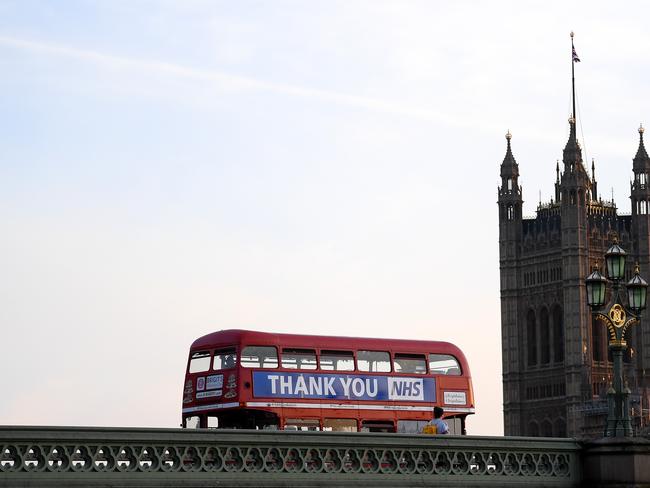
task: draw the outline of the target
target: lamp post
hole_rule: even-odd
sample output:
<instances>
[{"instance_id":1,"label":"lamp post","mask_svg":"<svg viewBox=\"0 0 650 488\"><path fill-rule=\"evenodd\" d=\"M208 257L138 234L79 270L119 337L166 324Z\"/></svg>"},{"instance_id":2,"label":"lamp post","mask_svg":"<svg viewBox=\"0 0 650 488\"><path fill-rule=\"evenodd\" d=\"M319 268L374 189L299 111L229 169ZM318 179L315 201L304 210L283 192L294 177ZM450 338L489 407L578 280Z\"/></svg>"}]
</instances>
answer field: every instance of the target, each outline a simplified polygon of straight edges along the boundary
<instances>
[{"instance_id":1,"label":"lamp post","mask_svg":"<svg viewBox=\"0 0 650 488\"><path fill-rule=\"evenodd\" d=\"M635 276L625 285L621 284L625 275L626 253L619 245L615 237L612 246L607 250L605 257L608 279L604 277L596 266L586 280L587 300L595 320L602 322L607 327L609 334L609 348L612 353L614 368L613 384L608 390L608 411L604 437L621 437L633 435L630 413L629 397L630 391L623 383L623 354L627 347L625 336L627 329L640 321L641 313L646 307L647 291L648 283L640 277L638 263L635 268ZM606 287L608 280L612 285L612 292L609 302L605 304ZM622 292L622 287L626 288L627 294Z\"/></svg>"}]
</instances>

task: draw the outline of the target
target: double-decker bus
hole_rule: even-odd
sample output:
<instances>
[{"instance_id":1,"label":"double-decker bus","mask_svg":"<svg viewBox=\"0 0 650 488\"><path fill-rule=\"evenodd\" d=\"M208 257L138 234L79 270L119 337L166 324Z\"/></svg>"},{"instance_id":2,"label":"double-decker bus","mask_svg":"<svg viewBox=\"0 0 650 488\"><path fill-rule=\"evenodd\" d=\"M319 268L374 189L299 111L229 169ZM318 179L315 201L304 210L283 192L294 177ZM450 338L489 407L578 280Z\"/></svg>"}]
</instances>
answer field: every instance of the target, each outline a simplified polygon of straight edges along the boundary
<instances>
[{"instance_id":1,"label":"double-decker bus","mask_svg":"<svg viewBox=\"0 0 650 488\"><path fill-rule=\"evenodd\" d=\"M200 337L191 346L187 365L182 404L183 427L386 432L418 433L432 417L433 407L437 405L443 408L452 434L466 434L466 416L475 412L471 376L466 358L459 348L447 342L280 334L241 330L224 330Z\"/></svg>"}]
</instances>

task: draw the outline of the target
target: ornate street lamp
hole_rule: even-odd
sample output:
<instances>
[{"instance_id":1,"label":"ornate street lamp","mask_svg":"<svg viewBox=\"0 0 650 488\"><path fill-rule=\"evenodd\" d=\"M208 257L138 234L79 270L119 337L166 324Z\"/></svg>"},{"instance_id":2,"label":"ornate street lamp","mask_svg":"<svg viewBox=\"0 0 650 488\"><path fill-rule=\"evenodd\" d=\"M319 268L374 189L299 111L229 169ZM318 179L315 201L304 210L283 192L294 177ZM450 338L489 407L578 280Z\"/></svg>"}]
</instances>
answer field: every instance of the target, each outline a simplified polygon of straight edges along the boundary
<instances>
[{"instance_id":1,"label":"ornate street lamp","mask_svg":"<svg viewBox=\"0 0 650 488\"><path fill-rule=\"evenodd\" d=\"M613 385L608 389L608 412L605 433L606 437L633 436L630 414L629 396L631 391L624 386L622 360L624 352L627 348L625 334L628 328L640 321L641 313L646 307L648 283L639 274L639 265L635 266L635 275L625 286L628 294L620 293L625 272L626 253L618 244L616 237L605 255L608 278L612 285L613 291L609 302L605 305L606 285L608 280L595 268L585 281L587 292L587 300L595 319L601 322L607 327L609 334L609 348L612 353L614 365Z\"/></svg>"},{"instance_id":2,"label":"ornate street lamp","mask_svg":"<svg viewBox=\"0 0 650 488\"><path fill-rule=\"evenodd\" d=\"M628 294L628 305L631 310L636 313L639 313L646 308L648 283L639 275L639 267L637 263L635 267L635 276L628 282L626 286Z\"/></svg>"},{"instance_id":3,"label":"ornate street lamp","mask_svg":"<svg viewBox=\"0 0 650 488\"><path fill-rule=\"evenodd\" d=\"M603 306L605 302L606 286L607 280L600 272L597 266L595 266L591 274L586 278L587 296L588 305L591 307L599 307Z\"/></svg>"},{"instance_id":4,"label":"ornate street lamp","mask_svg":"<svg viewBox=\"0 0 650 488\"><path fill-rule=\"evenodd\" d=\"M617 281L624 278L624 273L627 253L618 244L618 239L614 237L614 242L607 251L605 255L605 259L607 268L607 273L610 280Z\"/></svg>"}]
</instances>

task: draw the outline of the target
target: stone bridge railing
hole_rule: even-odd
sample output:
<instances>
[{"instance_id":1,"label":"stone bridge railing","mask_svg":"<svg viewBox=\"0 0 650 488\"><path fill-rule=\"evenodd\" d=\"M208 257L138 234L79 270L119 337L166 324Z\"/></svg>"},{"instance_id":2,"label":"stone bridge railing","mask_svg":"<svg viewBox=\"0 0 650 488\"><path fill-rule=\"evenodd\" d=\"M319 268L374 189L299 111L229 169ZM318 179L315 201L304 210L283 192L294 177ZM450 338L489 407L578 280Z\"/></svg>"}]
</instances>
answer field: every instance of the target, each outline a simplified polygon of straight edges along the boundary
<instances>
[{"instance_id":1,"label":"stone bridge railing","mask_svg":"<svg viewBox=\"0 0 650 488\"><path fill-rule=\"evenodd\" d=\"M461 436L431 436L396 434L211 430L34 427L0 427L0 487L93 486L127 487L280 486L522 486L549 486L564 487L579 486L581 481L580 445L575 440Z\"/></svg>"}]
</instances>

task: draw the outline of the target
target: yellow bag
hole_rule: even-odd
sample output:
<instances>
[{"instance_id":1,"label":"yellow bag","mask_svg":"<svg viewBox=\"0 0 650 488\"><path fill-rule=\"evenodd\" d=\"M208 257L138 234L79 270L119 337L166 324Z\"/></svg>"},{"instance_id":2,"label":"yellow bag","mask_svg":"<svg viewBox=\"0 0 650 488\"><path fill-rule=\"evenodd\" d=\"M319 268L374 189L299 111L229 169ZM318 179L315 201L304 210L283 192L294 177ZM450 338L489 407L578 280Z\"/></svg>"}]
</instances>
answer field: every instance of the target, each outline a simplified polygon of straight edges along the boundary
<instances>
[{"instance_id":1,"label":"yellow bag","mask_svg":"<svg viewBox=\"0 0 650 488\"><path fill-rule=\"evenodd\" d=\"M437 426L435 425L428 424L424 426L422 433L425 434L437 434Z\"/></svg>"}]
</instances>

